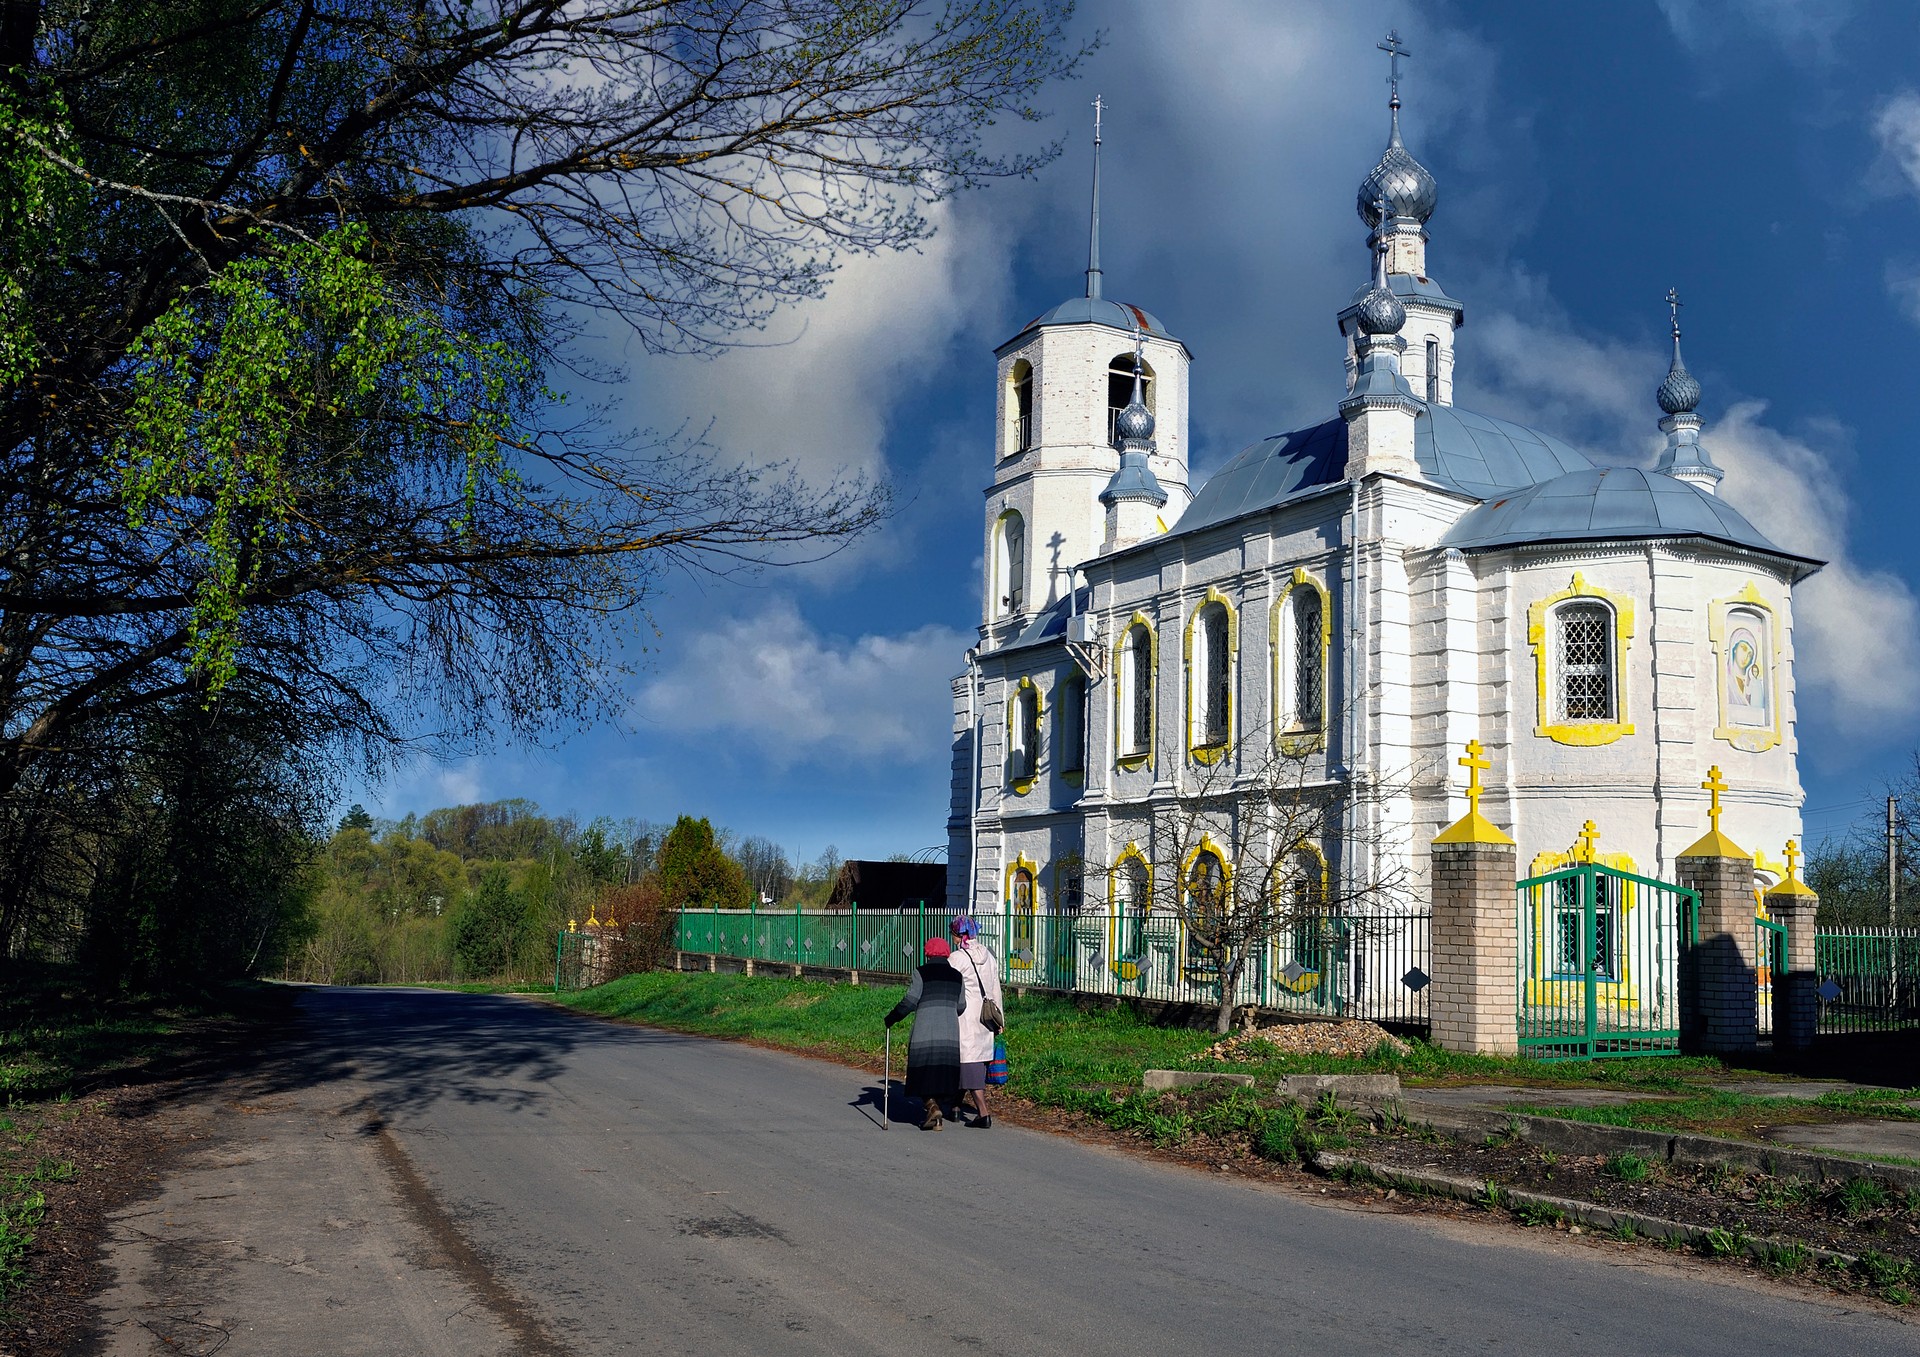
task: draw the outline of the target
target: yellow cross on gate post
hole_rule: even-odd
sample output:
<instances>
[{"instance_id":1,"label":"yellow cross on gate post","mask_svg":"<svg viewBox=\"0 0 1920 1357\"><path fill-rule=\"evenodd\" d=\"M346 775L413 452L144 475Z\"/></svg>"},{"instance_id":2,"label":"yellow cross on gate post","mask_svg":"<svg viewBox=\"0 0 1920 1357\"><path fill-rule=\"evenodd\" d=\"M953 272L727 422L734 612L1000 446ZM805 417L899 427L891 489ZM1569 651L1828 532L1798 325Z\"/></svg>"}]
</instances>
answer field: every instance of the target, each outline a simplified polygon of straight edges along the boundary
<instances>
[{"instance_id":1,"label":"yellow cross on gate post","mask_svg":"<svg viewBox=\"0 0 1920 1357\"><path fill-rule=\"evenodd\" d=\"M1470 739L1465 746L1466 754L1456 761L1459 765L1468 769L1469 782L1466 792L1470 815L1478 815L1480 811L1480 800L1484 790L1481 781L1481 771L1491 768L1491 760L1484 756L1483 747L1477 739Z\"/></svg>"},{"instance_id":2,"label":"yellow cross on gate post","mask_svg":"<svg viewBox=\"0 0 1920 1357\"><path fill-rule=\"evenodd\" d=\"M1595 848L1599 835L1594 821L1590 819L1585 822L1577 837L1575 856L1579 860L1589 864L1595 862Z\"/></svg>"},{"instance_id":3,"label":"yellow cross on gate post","mask_svg":"<svg viewBox=\"0 0 1920 1357\"><path fill-rule=\"evenodd\" d=\"M1710 823L1710 833L1717 835L1720 831L1720 817L1722 813L1720 802L1720 794L1728 789L1728 784L1723 780L1721 770L1717 764L1710 767L1707 778L1700 786L1710 792L1710 803L1708 812Z\"/></svg>"},{"instance_id":4,"label":"yellow cross on gate post","mask_svg":"<svg viewBox=\"0 0 1920 1357\"><path fill-rule=\"evenodd\" d=\"M1784 852L1787 863L1787 880L1798 880L1798 863L1802 855L1795 840L1790 838L1786 841Z\"/></svg>"}]
</instances>

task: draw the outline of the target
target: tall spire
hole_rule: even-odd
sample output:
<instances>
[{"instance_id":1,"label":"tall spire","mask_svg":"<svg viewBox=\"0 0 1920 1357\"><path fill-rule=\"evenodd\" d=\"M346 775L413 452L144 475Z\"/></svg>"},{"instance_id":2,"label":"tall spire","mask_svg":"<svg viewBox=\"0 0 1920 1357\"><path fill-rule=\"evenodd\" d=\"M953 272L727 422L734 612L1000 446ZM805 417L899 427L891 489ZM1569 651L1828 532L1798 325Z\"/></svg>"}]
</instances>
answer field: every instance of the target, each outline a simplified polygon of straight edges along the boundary
<instances>
[{"instance_id":1,"label":"tall spire","mask_svg":"<svg viewBox=\"0 0 1920 1357\"><path fill-rule=\"evenodd\" d=\"M1099 300L1103 295L1099 248L1100 224L1100 173L1101 117L1103 110L1103 96L1097 95L1093 103L1095 114L1089 255L1089 262L1086 272L1086 297Z\"/></svg>"},{"instance_id":2,"label":"tall spire","mask_svg":"<svg viewBox=\"0 0 1920 1357\"><path fill-rule=\"evenodd\" d=\"M1657 465L1658 471L1714 495L1724 474L1698 442L1702 421L1696 411L1703 392L1698 381L1686 368L1680 350L1681 329L1678 318L1681 303L1676 290L1670 288L1665 300L1669 304L1673 349L1669 372L1659 386L1655 397L1664 414L1658 426L1668 437Z\"/></svg>"}]
</instances>

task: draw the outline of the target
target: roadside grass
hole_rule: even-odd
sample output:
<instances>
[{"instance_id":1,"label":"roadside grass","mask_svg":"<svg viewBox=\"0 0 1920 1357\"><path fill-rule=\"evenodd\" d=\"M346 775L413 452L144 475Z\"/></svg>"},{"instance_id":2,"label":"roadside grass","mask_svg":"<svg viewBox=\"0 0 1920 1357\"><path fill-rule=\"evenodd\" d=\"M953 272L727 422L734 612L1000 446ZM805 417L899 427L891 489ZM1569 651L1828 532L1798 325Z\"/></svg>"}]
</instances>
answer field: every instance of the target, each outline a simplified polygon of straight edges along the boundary
<instances>
[{"instance_id":1,"label":"roadside grass","mask_svg":"<svg viewBox=\"0 0 1920 1357\"><path fill-rule=\"evenodd\" d=\"M0 1105L39 1102L71 1092L90 1079L137 1067L168 1049L181 1021L204 1010L191 1004L122 998L106 999L88 993L70 973L56 968L10 968L0 989Z\"/></svg>"},{"instance_id":2,"label":"roadside grass","mask_svg":"<svg viewBox=\"0 0 1920 1357\"><path fill-rule=\"evenodd\" d=\"M1249 1074L1269 1090L1283 1074L1384 1072L1417 1084L1487 1082L1526 1086L1605 1085L1657 1093L1682 1092L1728 1073L1713 1059L1665 1058L1556 1063L1457 1054L1411 1039L1399 1051L1386 1042L1362 1058L1294 1054L1257 1041L1242 1059L1212 1060L1204 1055L1218 1039L1214 1032L1154 1023L1127 1007L1052 996L1008 993L1008 1047L1017 1093L1041 1105L1099 1113L1137 1094L1145 1069L1194 1068ZM901 985L853 986L825 981L731 974L653 972L626 977L596 988L557 996L557 1002L583 1011L703 1035L740 1039L837 1058L878 1070L883 1044L883 1017L902 993Z\"/></svg>"},{"instance_id":3,"label":"roadside grass","mask_svg":"<svg viewBox=\"0 0 1920 1357\"><path fill-rule=\"evenodd\" d=\"M1920 1090L1877 1089L1827 1094L1812 1100L1762 1096L1696 1085L1680 1097L1621 1103L1608 1106L1576 1106L1542 1102L1508 1105L1510 1111L1590 1123L1664 1132L1748 1136L1757 1126L1828 1123L1853 1116L1920 1121L1920 1108L1909 1104L1920 1097Z\"/></svg>"}]
</instances>

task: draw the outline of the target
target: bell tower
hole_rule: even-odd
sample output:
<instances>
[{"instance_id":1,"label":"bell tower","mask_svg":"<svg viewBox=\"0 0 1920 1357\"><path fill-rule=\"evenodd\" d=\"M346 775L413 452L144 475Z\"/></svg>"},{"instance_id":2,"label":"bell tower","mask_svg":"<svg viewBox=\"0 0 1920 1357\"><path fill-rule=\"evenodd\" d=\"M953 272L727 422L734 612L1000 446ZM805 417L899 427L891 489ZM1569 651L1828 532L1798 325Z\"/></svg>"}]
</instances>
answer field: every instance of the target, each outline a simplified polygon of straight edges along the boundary
<instances>
[{"instance_id":1,"label":"bell tower","mask_svg":"<svg viewBox=\"0 0 1920 1357\"><path fill-rule=\"evenodd\" d=\"M1069 595L1075 568L1099 554L1107 538L1107 507L1100 498L1121 466L1122 414L1137 398L1153 416L1151 452L1137 448L1165 496L1145 531L1148 536L1171 527L1190 501L1186 436L1188 349L1145 309L1105 299L1100 256L1100 120L1105 104L1096 98L1089 256L1084 294L1061 303L1033 320L996 350L998 387L993 474L986 495L982 637L988 648L1009 641L1033 618Z\"/></svg>"}]
</instances>

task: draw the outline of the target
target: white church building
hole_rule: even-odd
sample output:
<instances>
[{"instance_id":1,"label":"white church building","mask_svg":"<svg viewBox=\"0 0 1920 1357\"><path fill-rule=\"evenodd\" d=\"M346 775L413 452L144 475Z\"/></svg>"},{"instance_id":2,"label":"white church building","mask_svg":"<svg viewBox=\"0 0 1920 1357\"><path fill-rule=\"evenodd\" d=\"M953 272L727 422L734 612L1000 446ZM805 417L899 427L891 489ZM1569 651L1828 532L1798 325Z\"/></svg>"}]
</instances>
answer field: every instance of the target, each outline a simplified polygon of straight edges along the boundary
<instances>
[{"instance_id":1,"label":"white church building","mask_svg":"<svg viewBox=\"0 0 1920 1357\"><path fill-rule=\"evenodd\" d=\"M1667 438L1655 468L1620 464L1549 434L1456 406L1456 362L1475 362L1464 308L1428 271L1436 181L1402 144L1396 84L1386 149L1357 192L1373 273L1337 317L1345 353L1328 348L1326 419L1252 443L1200 485L1189 476L1188 349L1151 311L1105 297L1099 259L1097 130L1092 245L1084 292L1032 319L997 349L998 409L985 515L980 639L955 681L948 906L990 916L1077 911L1114 917L1154 896L1148 882L1211 868L1160 837L1169 809L1204 790L1230 823L1235 786L1250 786L1283 754L1330 796L1352 788L1352 824L1314 849L1328 873L1357 870L1355 843L1404 856L1411 882L1424 883L1428 844L1463 811L1460 749L1477 738L1490 761L1481 810L1516 841L1523 873L1567 864L1585 821L1599 825L1601 862L1671 881L1676 856L1707 830L1707 770L1722 769L1728 826L1742 843L1774 848L1800 832L1792 587L1821 564L1778 547L1743 517L1702 432L1700 386L1681 360L1676 307L1671 370L1649 374L1649 413Z\"/></svg>"}]
</instances>

